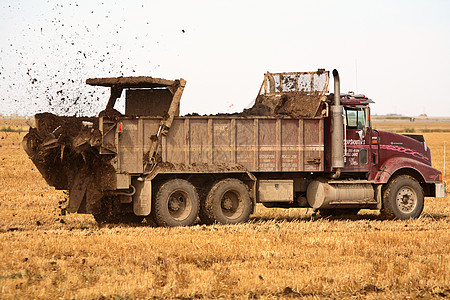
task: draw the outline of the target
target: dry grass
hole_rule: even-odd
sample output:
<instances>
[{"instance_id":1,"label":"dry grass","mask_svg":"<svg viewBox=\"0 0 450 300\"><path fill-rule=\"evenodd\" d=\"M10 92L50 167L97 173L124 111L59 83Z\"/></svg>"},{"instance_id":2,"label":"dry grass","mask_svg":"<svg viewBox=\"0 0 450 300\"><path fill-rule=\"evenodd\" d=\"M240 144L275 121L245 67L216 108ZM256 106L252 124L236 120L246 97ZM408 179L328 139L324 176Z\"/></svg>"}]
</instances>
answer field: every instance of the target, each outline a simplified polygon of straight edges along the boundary
<instances>
[{"instance_id":1,"label":"dry grass","mask_svg":"<svg viewBox=\"0 0 450 300\"><path fill-rule=\"evenodd\" d=\"M23 132L28 131L29 126L34 126L34 118L32 117L28 118L22 117L8 117L0 116L0 131L17 132Z\"/></svg>"},{"instance_id":2,"label":"dry grass","mask_svg":"<svg viewBox=\"0 0 450 300\"><path fill-rule=\"evenodd\" d=\"M396 132L417 133L419 134L423 132L450 132L450 118L442 119L416 119L413 123L408 120L400 119L394 120L378 118L372 121L374 128L387 131Z\"/></svg>"},{"instance_id":3,"label":"dry grass","mask_svg":"<svg viewBox=\"0 0 450 300\"><path fill-rule=\"evenodd\" d=\"M22 298L105 299L164 298L245 298L262 299L302 297L307 298L429 298L450 297L450 217L449 196L444 199L427 198L424 212L419 219L407 221L381 221L376 212L364 211L352 220L315 219L307 209L266 209L259 207L249 223L235 226L196 226L185 228L156 228L144 225L131 227L122 225L98 227L91 216L73 214L59 217L58 203L64 200L63 192L55 190L47 185L21 148L20 141L24 133L0 132L0 299ZM450 133L425 133L425 139L432 150L434 166L443 169L443 141L450 143ZM447 148L447 163L450 158Z\"/></svg>"}]
</instances>

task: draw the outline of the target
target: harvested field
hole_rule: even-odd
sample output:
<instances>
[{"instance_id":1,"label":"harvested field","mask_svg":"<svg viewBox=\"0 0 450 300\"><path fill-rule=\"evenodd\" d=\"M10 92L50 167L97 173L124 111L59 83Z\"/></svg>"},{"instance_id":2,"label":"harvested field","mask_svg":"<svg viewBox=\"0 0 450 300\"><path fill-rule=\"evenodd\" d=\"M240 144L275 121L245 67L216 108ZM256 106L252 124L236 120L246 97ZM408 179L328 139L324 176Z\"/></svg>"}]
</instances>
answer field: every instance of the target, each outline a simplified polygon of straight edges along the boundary
<instances>
[{"instance_id":1,"label":"harvested field","mask_svg":"<svg viewBox=\"0 0 450 300\"><path fill-rule=\"evenodd\" d=\"M374 127L380 130L403 133L415 133L419 134L429 132L450 132L450 118L421 119L416 119L412 122L408 120L402 119L391 119L375 118L372 120Z\"/></svg>"},{"instance_id":2,"label":"harvested field","mask_svg":"<svg viewBox=\"0 0 450 300\"><path fill-rule=\"evenodd\" d=\"M0 131L0 299L20 298L109 299L161 298L197 299L208 298L266 299L303 297L307 299L320 298L450 298L450 195L443 199L427 198L422 216L418 220L400 221L383 221L372 211L363 211L353 219L319 219L306 209L269 209L259 206L249 223L233 226L201 225L184 228L156 228L148 224L98 226L91 215L70 214L62 216L58 206L64 206L65 194L48 186L22 149L21 140L25 133ZM450 132L424 132L425 139L432 152L433 165L442 171L444 158L443 145L450 143ZM447 171L446 182L450 186L449 165L450 149L446 150ZM421 128L415 126L415 132L421 133ZM444 128L450 130L448 123Z\"/></svg>"},{"instance_id":3,"label":"harvested field","mask_svg":"<svg viewBox=\"0 0 450 300\"><path fill-rule=\"evenodd\" d=\"M34 126L34 117L8 117L0 116L0 131L19 132L27 132L30 126Z\"/></svg>"}]
</instances>

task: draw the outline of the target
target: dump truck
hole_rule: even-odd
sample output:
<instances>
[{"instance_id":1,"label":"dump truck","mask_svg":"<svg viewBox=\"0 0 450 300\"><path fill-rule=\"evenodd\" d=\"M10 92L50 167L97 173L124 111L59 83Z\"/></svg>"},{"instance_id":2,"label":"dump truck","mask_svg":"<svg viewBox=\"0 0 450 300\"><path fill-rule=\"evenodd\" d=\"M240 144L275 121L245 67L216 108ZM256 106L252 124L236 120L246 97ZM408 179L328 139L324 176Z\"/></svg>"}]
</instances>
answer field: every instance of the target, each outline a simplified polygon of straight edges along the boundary
<instances>
[{"instance_id":1,"label":"dump truck","mask_svg":"<svg viewBox=\"0 0 450 300\"><path fill-rule=\"evenodd\" d=\"M423 210L425 197L445 197L445 188L441 172L432 167L430 151L422 135L404 135L372 129L369 105L374 102L363 94L340 94L340 79L337 70L333 71L334 93L329 93L330 72L320 69L314 72L266 73L253 107L240 113L201 116L196 114L179 116L179 107L186 81L145 77L93 78L86 81L88 85L110 87L111 95L105 109L96 117L68 117L42 113L35 116L36 124L23 139L23 147L49 185L68 191L69 199L67 210L72 213L92 214L98 222L140 222L145 218L162 226L187 226L199 221L207 224L233 224L247 221L258 203L270 208L311 208L325 216L355 215L362 209L380 210L384 217L402 219L417 218ZM117 101L125 93L125 114L113 109Z\"/></svg>"}]
</instances>

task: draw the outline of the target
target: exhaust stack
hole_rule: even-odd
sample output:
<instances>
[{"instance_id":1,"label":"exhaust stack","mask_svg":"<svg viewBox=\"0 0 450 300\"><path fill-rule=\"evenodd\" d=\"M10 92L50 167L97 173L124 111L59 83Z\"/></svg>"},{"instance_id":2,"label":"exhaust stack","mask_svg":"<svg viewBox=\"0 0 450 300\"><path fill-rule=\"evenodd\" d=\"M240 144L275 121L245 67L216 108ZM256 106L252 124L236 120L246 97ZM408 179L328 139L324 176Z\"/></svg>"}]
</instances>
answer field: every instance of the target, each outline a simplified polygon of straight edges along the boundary
<instances>
[{"instance_id":1,"label":"exhaust stack","mask_svg":"<svg viewBox=\"0 0 450 300\"><path fill-rule=\"evenodd\" d=\"M340 82L338 70L334 69L333 71L334 83L334 103L331 107L332 117L332 134L331 138L332 144L331 151L332 149L332 159L331 164L333 169L336 169L336 174L338 178L340 174L340 169L344 167L344 137L343 114L343 107L340 102Z\"/></svg>"}]
</instances>

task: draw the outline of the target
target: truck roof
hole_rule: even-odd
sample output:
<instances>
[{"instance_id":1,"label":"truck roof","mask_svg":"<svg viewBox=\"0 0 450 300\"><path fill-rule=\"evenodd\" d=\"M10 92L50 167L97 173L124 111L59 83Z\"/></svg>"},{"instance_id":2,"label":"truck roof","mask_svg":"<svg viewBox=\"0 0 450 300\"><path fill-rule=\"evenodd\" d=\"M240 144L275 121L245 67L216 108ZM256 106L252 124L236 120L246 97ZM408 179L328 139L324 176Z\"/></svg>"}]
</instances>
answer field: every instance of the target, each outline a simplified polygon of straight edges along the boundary
<instances>
[{"instance_id":1,"label":"truck roof","mask_svg":"<svg viewBox=\"0 0 450 300\"><path fill-rule=\"evenodd\" d=\"M373 101L362 94L356 94L356 95L352 93L346 94L341 93L341 103L344 105L349 106L366 105L370 103L374 103L374 101Z\"/></svg>"},{"instance_id":2,"label":"truck roof","mask_svg":"<svg viewBox=\"0 0 450 300\"><path fill-rule=\"evenodd\" d=\"M172 86L178 83L178 80L170 80L159 78L155 78L147 76L141 76L137 77L123 77L101 78L90 78L86 80L86 84L94 86L116 87L129 88L148 88L167 87Z\"/></svg>"}]
</instances>

